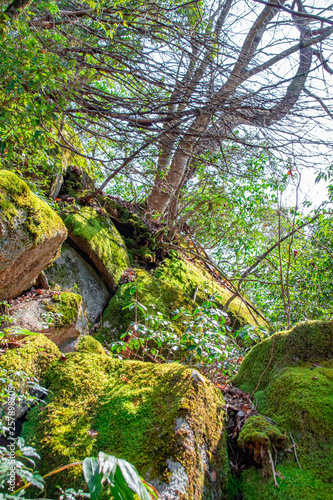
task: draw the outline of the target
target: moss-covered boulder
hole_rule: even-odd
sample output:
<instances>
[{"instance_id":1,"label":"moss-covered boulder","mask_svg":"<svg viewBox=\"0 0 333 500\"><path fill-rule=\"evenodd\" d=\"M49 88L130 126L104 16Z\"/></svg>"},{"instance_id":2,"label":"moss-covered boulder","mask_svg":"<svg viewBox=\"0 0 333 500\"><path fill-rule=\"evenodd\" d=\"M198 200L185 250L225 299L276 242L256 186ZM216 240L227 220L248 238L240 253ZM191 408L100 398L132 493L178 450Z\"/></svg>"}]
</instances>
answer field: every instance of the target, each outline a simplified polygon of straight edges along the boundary
<instances>
[{"instance_id":1,"label":"moss-covered boulder","mask_svg":"<svg viewBox=\"0 0 333 500\"><path fill-rule=\"evenodd\" d=\"M319 362L333 359L333 321L309 321L297 324L291 330L279 332L264 340L252 348L250 352L245 356L238 373L233 380L233 384L248 392L253 392L254 389L260 390L267 385L289 366L296 367L305 362Z\"/></svg>"},{"instance_id":2,"label":"moss-covered boulder","mask_svg":"<svg viewBox=\"0 0 333 500\"><path fill-rule=\"evenodd\" d=\"M87 456L96 456L101 451L123 458L135 465L139 472L159 490L163 499L223 499L228 467L225 444L223 400L220 392L207 380L193 370L178 364L155 364L117 360L106 355L100 344L90 337L83 337L76 352L69 355L64 363L60 363L49 372L50 394L46 408L34 408L23 428L23 437L36 447L42 458L39 468L44 473L59 465L81 460ZM63 486L78 486L82 480L82 470L78 468L62 472L55 482ZM54 482L48 481L47 494L51 495Z\"/></svg>"},{"instance_id":3,"label":"moss-covered boulder","mask_svg":"<svg viewBox=\"0 0 333 500\"><path fill-rule=\"evenodd\" d=\"M0 355L0 372L2 372L2 376L0 380L0 388L6 388L7 378L14 385L16 392L22 395L28 391L27 378L38 380L42 386L45 382L45 375L52 365L57 363L61 355L60 351L55 344L43 335L31 336L20 340L21 347L10 349ZM19 418L27 411L27 405L18 402L15 406L15 417Z\"/></svg>"},{"instance_id":4,"label":"moss-covered boulder","mask_svg":"<svg viewBox=\"0 0 333 500\"><path fill-rule=\"evenodd\" d=\"M142 321L145 314L148 315L154 312L161 312L165 318L171 321L174 311L182 307L192 311L195 306L194 302L186 294L166 283L153 277L150 273L141 269L137 269L135 273L136 277L135 283L131 282L121 285L109 303L103 315L102 328L97 334L99 340L108 342L119 339L122 333L126 332L129 325L134 322L135 316L134 308L123 308L134 301L135 297L131 292L134 285L137 289L137 301L146 308L146 314L139 307L137 312L138 316L138 321ZM173 325L177 331L182 331L187 327L183 324L179 323L174 323Z\"/></svg>"},{"instance_id":5,"label":"moss-covered boulder","mask_svg":"<svg viewBox=\"0 0 333 500\"><path fill-rule=\"evenodd\" d=\"M232 293L225 287L220 284L211 274L202 267L186 259L176 252L172 252L172 255L164 260L154 273L156 277L182 292L191 298L196 297L196 303L201 304L211 296L214 295L216 304L222 309L230 298L232 297ZM268 322L253 309L249 301L247 305L237 297L230 303L227 311L228 315L231 319L231 328L237 329L245 325L251 325L269 328Z\"/></svg>"},{"instance_id":6,"label":"moss-covered boulder","mask_svg":"<svg viewBox=\"0 0 333 500\"><path fill-rule=\"evenodd\" d=\"M27 299L11 307L10 313L12 318L12 322L11 326L15 328L24 328L34 332L42 333L58 346L63 352L67 352L73 349L75 344L75 340L81 335L89 333L88 322L83 311L81 295L69 292L64 292L51 295L47 294L45 298L41 297L31 299Z\"/></svg>"},{"instance_id":7,"label":"moss-covered boulder","mask_svg":"<svg viewBox=\"0 0 333 500\"><path fill-rule=\"evenodd\" d=\"M254 347L244 359L238 374L233 381L235 385L246 391L254 392L261 413L277 422L281 431L286 431L290 445L296 444L297 455L301 468L297 464L293 446L290 450L289 456L285 456L276 468L279 487L275 487L272 479L262 480L259 470L249 469L242 474L242 493L245 500L273 498L294 500L302 498L323 500L333 498L333 358L333 322L312 321L298 324L289 331L278 333Z\"/></svg>"},{"instance_id":8,"label":"moss-covered boulder","mask_svg":"<svg viewBox=\"0 0 333 500\"><path fill-rule=\"evenodd\" d=\"M120 286L107 307L103 315L103 327L98 333L98 339L102 341L118 340L121 334L125 332L130 324L134 321L135 315L134 308L123 308L136 298L130 293L133 286L137 287L137 300L146 307L148 315L155 311L161 312L166 319L170 321L174 318L174 312L182 308L192 311L214 294L217 305L222 309L231 294L216 282L209 273L205 273L195 265L178 256L165 259L153 274L141 269L135 270L136 278L135 283L127 283ZM231 308L228 312L233 319L233 328L248 324L264 326L268 327L267 323L257 315L255 321L244 305L239 300L231 303ZM177 333L184 332L187 326L184 322L180 321L172 323ZM144 314L139 308L138 313L138 321L143 321Z\"/></svg>"},{"instance_id":9,"label":"moss-covered boulder","mask_svg":"<svg viewBox=\"0 0 333 500\"><path fill-rule=\"evenodd\" d=\"M41 334L31 337L26 337L20 340L21 347L13 349L8 349L5 353L0 356L0 367L8 370L23 371L29 376L37 378L39 381L43 381L44 376L48 369L57 362L61 355L60 351L54 343L45 336Z\"/></svg>"},{"instance_id":10,"label":"moss-covered boulder","mask_svg":"<svg viewBox=\"0 0 333 500\"><path fill-rule=\"evenodd\" d=\"M12 298L28 288L41 271L54 260L67 234L64 224L55 212L43 201L33 194L25 182L12 172L0 170L0 300Z\"/></svg>"},{"instance_id":11,"label":"moss-covered boulder","mask_svg":"<svg viewBox=\"0 0 333 500\"><path fill-rule=\"evenodd\" d=\"M110 290L114 290L119 281L124 270L129 267L130 262L126 248L122 238L113 224L109 217L98 213L95 209L88 207L82 207L79 212L73 212L68 215L64 221L68 231L69 237L77 249L87 258L88 258L101 276Z\"/></svg>"},{"instance_id":12,"label":"moss-covered boulder","mask_svg":"<svg viewBox=\"0 0 333 500\"><path fill-rule=\"evenodd\" d=\"M51 288L55 289L60 288L62 291L69 290L75 291L82 296L83 307L89 321L92 323L99 319L101 314L108 303L109 293L103 281L98 275L96 271L72 248L68 244L63 244L61 251L61 256L55 260L53 264L45 270Z\"/></svg>"},{"instance_id":13,"label":"moss-covered boulder","mask_svg":"<svg viewBox=\"0 0 333 500\"><path fill-rule=\"evenodd\" d=\"M75 160L74 164L68 164L63 168L62 183L61 187L57 195L55 190L53 193L53 197L60 196L78 196L83 194L86 190L93 191L95 188L94 183L89 174L89 170L87 164L86 166L84 161L82 167ZM56 190L57 186L56 184L55 188Z\"/></svg>"}]
</instances>

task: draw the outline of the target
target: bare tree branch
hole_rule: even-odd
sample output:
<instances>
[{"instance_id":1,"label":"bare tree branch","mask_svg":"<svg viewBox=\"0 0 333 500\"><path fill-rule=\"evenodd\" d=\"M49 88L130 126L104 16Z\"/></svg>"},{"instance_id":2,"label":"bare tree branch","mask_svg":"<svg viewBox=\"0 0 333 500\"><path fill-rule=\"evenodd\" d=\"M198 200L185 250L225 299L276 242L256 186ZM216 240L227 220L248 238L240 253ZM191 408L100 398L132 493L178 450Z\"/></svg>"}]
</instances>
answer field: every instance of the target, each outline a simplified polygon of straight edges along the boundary
<instances>
[{"instance_id":1,"label":"bare tree branch","mask_svg":"<svg viewBox=\"0 0 333 500\"><path fill-rule=\"evenodd\" d=\"M255 2L268 6L275 7L279 9L294 15L300 17L307 19L312 19L316 21L321 21L321 22L333 25L333 21L329 18L303 12L296 11L288 7L283 5L280 1L271 2L263 0L252 0Z\"/></svg>"}]
</instances>

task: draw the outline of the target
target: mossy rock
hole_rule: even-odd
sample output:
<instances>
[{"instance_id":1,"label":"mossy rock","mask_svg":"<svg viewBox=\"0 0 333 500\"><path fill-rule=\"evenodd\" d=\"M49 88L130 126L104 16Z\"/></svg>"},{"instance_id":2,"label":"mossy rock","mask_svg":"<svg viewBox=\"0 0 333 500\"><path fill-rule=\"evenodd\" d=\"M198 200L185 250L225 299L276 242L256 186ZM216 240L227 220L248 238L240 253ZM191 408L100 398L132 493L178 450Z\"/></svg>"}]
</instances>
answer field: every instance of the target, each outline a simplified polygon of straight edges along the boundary
<instances>
[{"instance_id":1,"label":"mossy rock","mask_svg":"<svg viewBox=\"0 0 333 500\"><path fill-rule=\"evenodd\" d=\"M110 290L114 290L119 281L124 270L129 267L130 262L124 242L109 217L101 215L94 209L88 207L84 207L78 212L72 212L66 217L65 222L71 240L81 253L88 257L103 279Z\"/></svg>"},{"instance_id":2,"label":"mossy rock","mask_svg":"<svg viewBox=\"0 0 333 500\"><path fill-rule=\"evenodd\" d=\"M44 298L41 296L32 300L27 300L20 302L12 307L10 311L12 318L12 327L28 329L33 332L40 332L52 340L63 352L72 350L75 344L75 340L81 335L88 333L88 322L82 308L82 298L79 294L68 292L63 292Z\"/></svg>"},{"instance_id":3,"label":"mossy rock","mask_svg":"<svg viewBox=\"0 0 333 500\"><path fill-rule=\"evenodd\" d=\"M259 382L257 390L267 386L267 384L288 366L297 366L300 362L311 361L313 362L331 359L333 356L333 321L309 321L298 324L288 331L279 332L264 340L252 348L250 352L246 355L237 374L233 380L233 384L248 392L253 392Z\"/></svg>"},{"instance_id":4,"label":"mossy rock","mask_svg":"<svg viewBox=\"0 0 333 500\"><path fill-rule=\"evenodd\" d=\"M75 293L69 292L63 292L65 293L56 294L52 296L51 300L46 305L46 309L52 316L53 326L59 327L63 327L68 326L76 322L78 318L79 311L81 307L82 303L82 299L81 295Z\"/></svg>"},{"instance_id":5,"label":"mossy rock","mask_svg":"<svg viewBox=\"0 0 333 500\"><path fill-rule=\"evenodd\" d=\"M49 180L50 186L49 192L51 197L55 198L60 195L64 194L74 196L80 191L88 189L94 190L93 172L86 157L82 142L78 134L67 124L65 124L62 133L63 139L60 141L63 147L59 148L61 153L61 158L60 167L56 176L51 176ZM69 144L73 149L67 148ZM74 150L76 150L80 154L75 153Z\"/></svg>"},{"instance_id":6,"label":"mossy rock","mask_svg":"<svg viewBox=\"0 0 333 500\"><path fill-rule=\"evenodd\" d=\"M145 306L147 310L146 314L150 314L155 311L161 312L165 318L171 321L174 311L182 307L191 311L196 306L189 297L177 289L162 281L155 278L146 271L137 268L136 273L136 283L132 282L121 285L109 303L103 315L102 328L97 334L97 338L101 341L108 341L119 340L121 334L125 332L130 324L134 322L135 316L134 309L127 308L123 311L123 307L134 301L135 296L130 293L133 286L137 286L138 290L138 302ZM186 325L176 321L173 325L177 332L185 331ZM142 321L144 317L144 313L138 309L138 321Z\"/></svg>"},{"instance_id":7,"label":"mossy rock","mask_svg":"<svg viewBox=\"0 0 333 500\"><path fill-rule=\"evenodd\" d=\"M101 451L125 459L136 466L140 474L157 487L164 498L195 499L223 499L228 467L225 444L223 400L220 392L208 381L192 370L178 364L155 364L132 361L121 361L107 356L98 342L90 337L84 337L80 343L76 353L69 354L66 361L57 365L48 374L51 392L45 408L33 408L23 429L23 436L29 444L36 446L41 456L40 469L43 474L59 465L81 460L88 456L96 456ZM82 470L78 469L65 471L54 480L50 478L47 488L47 495L52 494L55 482L63 487L82 485Z\"/></svg>"},{"instance_id":8,"label":"mossy rock","mask_svg":"<svg viewBox=\"0 0 333 500\"><path fill-rule=\"evenodd\" d=\"M62 183L58 195L54 189L53 197L66 195L67 196L77 197L81 195L87 191L94 191L94 184L93 180L89 177L88 169L83 167L79 167L77 163L74 163L74 165L68 165L65 171L62 175ZM55 189L57 189L59 182L55 185Z\"/></svg>"},{"instance_id":9,"label":"mossy rock","mask_svg":"<svg viewBox=\"0 0 333 500\"><path fill-rule=\"evenodd\" d=\"M288 443L288 439L285 433L280 430L277 425L270 423L263 415L256 415L249 418L245 423L238 437L237 444L242 448L244 452L248 454L251 460L253 458L256 463L261 465L263 472L263 477L272 476L273 473L271 464L271 460L276 456L278 450L286 450Z\"/></svg>"},{"instance_id":10,"label":"mossy rock","mask_svg":"<svg viewBox=\"0 0 333 500\"><path fill-rule=\"evenodd\" d=\"M61 355L60 351L55 344L43 335L37 335L32 337L28 336L20 340L21 347L13 349L9 349L0 356L0 372L6 371L1 373L0 390L7 389L8 378L15 388L16 393L22 395L26 395L29 389L26 376L30 379L40 382L41 387L45 385L45 375L51 366L57 362ZM26 404L16 400L14 418L20 418L25 414L28 408Z\"/></svg>"},{"instance_id":11,"label":"mossy rock","mask_svg":"<svg viewBox=\"0 0 333 500\"><path fill-rule=\"evenodd\" d=\"M216 304L222 309L233 294L217 282L211 274L202 267L185 259L176 252L172 252L172 255L164 260L154 273L156 277L193 298L197 287L196 302L201 305L206 300L214 294ZM237 296L229 305L227 312L231 320L231 328L236 329L246 325L251 325L265 328L269 328L268 323L253 310L248 308Z\"/></svg>"},{"instance_id":12,"label":"mossy rock","mask_svg":"<svg viewBox=\"0 0 333 500\"><path fill-rule=\"evenodd\" d=\"M98 275L96 271L71 247L67 244L63 244L60 257L49 267L44 271L47 277L51 288L56 290L60 288L62 291L71 290L79 293L82 297L83 307L89 322L94 323L100 316L108 302L109 293L103 281Z\"/></svg>"},{"instance_id":13,"label":"mossy rock","mask_svg":"<svg viewBox=\"0 0 333 500\"><path fill-rule=\"evenodd\" d=\"M269 449L278 448L285 445L287 441L285 435L281 432L277 426L267 421L263 415L256 415L248 419L244 425L240 433L237 441L239 446L244 447L263 446Z\"/></svg>"},{"instance_id":14,"label":"mossy rock","mask_svg":"<svg viewBox=\"0 0 333 500\"><path fill-rule=\"evenodd\" d=\"M12 298L31 286L31 284L41 271L57 257L62 243L66 237L67 231L61 219L47 204L36 196L29 188L25 182L12 172L0 170L0 300Z\"/></svg>"},{"instance_id":15,"label":"mossy rock","mask_svg":"<svg viewBox=\"0 0 333 500\"><path fill-rule=\"evenodd\" d=\"M82 297L80 294L69 292L64 292L58 295L53 295L51 299L45 306L45 308L51 321L50 325L43 333L48 337L60 348L62 352L69 352L73 350L79 337L88 333L88 321L82 306Z\"/></svg>"},{"instance_id":16,"label":"mossy rock","mask_svg":"<svg viewBox=\"0 0 333 500\"><path fill-rule=\"evenodd\" d=\"M21 371L25 372L28 376L37 378L38 380L42 380L45 374L51 366L57 362L61 355L60 351L54 343L45 336L41 334L32 337L28 336L20 340L22 347L7 350L6 353L0 356L0 367L8 370Z\"/></svg>"},{"instance_id":17,"label":"mossy rock","mask_svg":"<svg viewBox=\"0 0 333 500\"><path fill-rule=\"evenodd\" d=\"M262 374L261 382L255 394L260 412L277 422L281 431L293 438L297 446L297 455L302 468L297 465L293 451L277 465L279 489L275 487L272 479L260 479L260 471L250 469L244 472L242 478L242 493L245 500L273 498L280 499L297 500L301 498L322 500L333 498L333 348L333 322L312 321L297 325L289 331L278 333L254 347L244 359L238 375L234 379L234 384L246 391L254 391Z\"/></svg>"}]
</instances>

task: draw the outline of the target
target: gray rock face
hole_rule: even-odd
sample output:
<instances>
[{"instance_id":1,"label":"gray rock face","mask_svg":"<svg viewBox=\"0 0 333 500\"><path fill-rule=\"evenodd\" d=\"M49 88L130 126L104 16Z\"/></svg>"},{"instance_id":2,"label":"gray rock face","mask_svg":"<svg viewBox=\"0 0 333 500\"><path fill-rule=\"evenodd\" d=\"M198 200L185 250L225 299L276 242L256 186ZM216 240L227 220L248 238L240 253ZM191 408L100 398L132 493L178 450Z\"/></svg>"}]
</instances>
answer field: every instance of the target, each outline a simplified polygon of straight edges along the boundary
<instances>
[{"instance_id":1,"label":"gray rock face","mask_svg":"<svg viewBox=\"0 0 333 500\"><path fill-rule=\"evenodd\" d=\"M72 352L79 337L89 332L87 319L82 308L80 296L75 294L79 300L71 302L76 306L71 307L67 318L65 310L60 309L58 304L53 302L51 298L36 298L28 300L13 306L10 311L12 319L11 327L25 329L35 332L42 333L56 344L62 352ZM73 297L74 294L68 294Z\"/></svg>"},{"instance_id":2,"label":"gray rock face","mask_svg":"<svg viewBox=\"0 0 333 500\"><path fill-rule=\"evenodd\" d=\"M82 296L83 305L88 319L91 323L95 322L103 311L108 302L109 294L105 284L92 267L72 248L65 243L62 248L61 255L53 264L53 265L44 271L50 283L53 282L60 286L62 290L66 290L71 289Z\"/></svg>"},{"instance_id":3,"label":"gray rock face","mask_svg":"<svg viewBox=\"0 0 333 500\"><path fill-rule=\"evenodd\" d=\"M204 481L201 484L199 489L196 493L196 498L206 498L215 499L219 498L220 491L214 491L214 483L216 483L215 472L211 467L206 444L200 445L197 441L194 433L186 418L181 417L176 420L174 431L180 438L182 447L189 451L198 458L197 466L197 474L207 478L206 482L210 483L210 492L206 492ZM188 488L190 483L190 479L184 466L179 462L174 461L172 458L168 458L167 461L168 470L170 474L169 482L167 483L154 479L150 483L159 491L161 500L176 500L180 498L187 498Z\"/></svg>"}]
</instances>

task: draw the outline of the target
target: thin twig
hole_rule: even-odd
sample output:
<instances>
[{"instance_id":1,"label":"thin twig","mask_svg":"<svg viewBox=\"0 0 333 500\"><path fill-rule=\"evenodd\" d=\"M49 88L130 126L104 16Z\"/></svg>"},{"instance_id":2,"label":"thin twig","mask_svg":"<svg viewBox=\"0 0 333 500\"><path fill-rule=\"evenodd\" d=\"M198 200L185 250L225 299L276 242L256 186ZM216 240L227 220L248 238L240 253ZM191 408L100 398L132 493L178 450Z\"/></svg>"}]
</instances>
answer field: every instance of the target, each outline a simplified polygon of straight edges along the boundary
<instances>
[{"instance_id":1,"label":"thin twig","mask_svg":"<svg viewBox=\"0 0 333 500\"><path fill-rule=\"evenodd\" d=\"M279 424L277 422L270 418L264 415L263 416L266 420L267 422L273 424L271 425L276 425L278 426ZM254 399L256 399L255 397Z\"/></svg>"},{"instance_id":2,"label":"thin twig","mask_svg":"<svg viewBox=\"0 0 333 500\"><path fill-rule=\"evenodd\" d=\"M296 445L292 436L291 431L290 433L289 432L290 436L290 437L293 443L293 446L295 457L299 467L302 469L302 468L299 461L297 454L296 447Z\"/></svg>"},{"instance_id":3,"label":"thin twig","mask_svg":"<svg viewBox=\"0 0 333 500\"><path fill-rule=\"evenodd\" d=\"M279 486L278 482L277 484L276 475L274 463L271 452L272 451L268 450L268 453L271 466L273 475L274 481L276 487L280 487Z\"/></svg>"}]
</instances>

